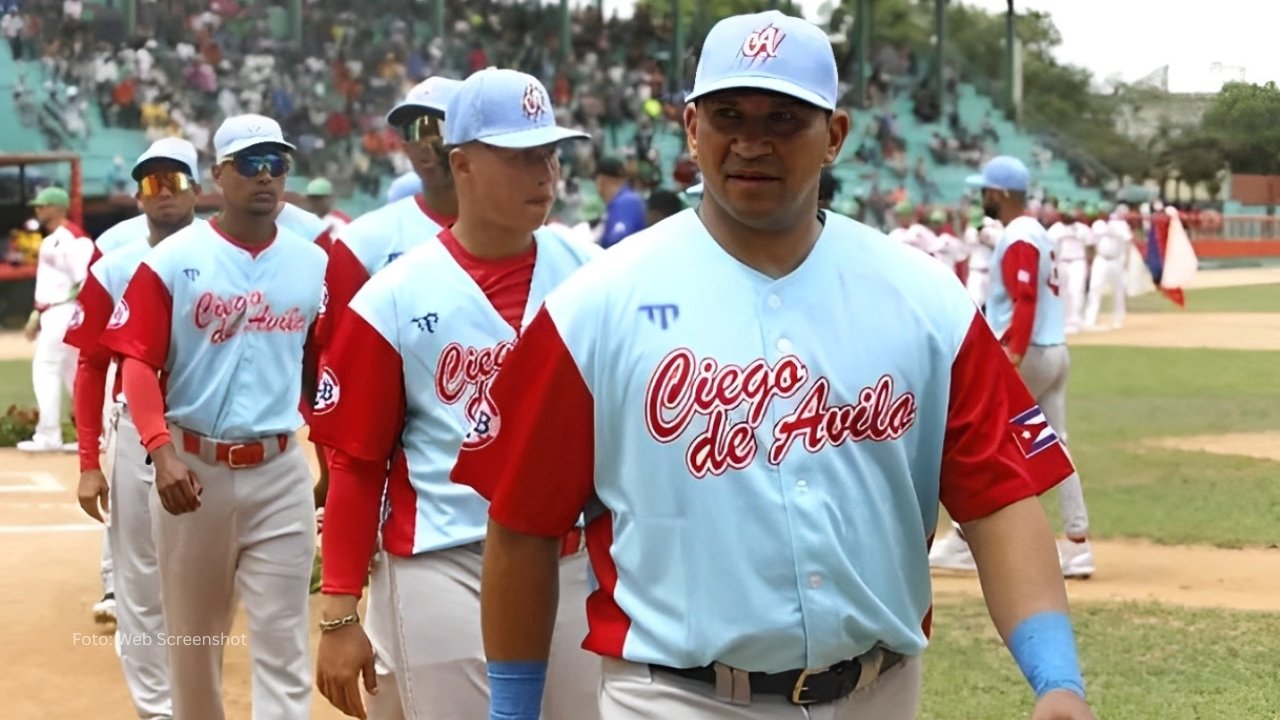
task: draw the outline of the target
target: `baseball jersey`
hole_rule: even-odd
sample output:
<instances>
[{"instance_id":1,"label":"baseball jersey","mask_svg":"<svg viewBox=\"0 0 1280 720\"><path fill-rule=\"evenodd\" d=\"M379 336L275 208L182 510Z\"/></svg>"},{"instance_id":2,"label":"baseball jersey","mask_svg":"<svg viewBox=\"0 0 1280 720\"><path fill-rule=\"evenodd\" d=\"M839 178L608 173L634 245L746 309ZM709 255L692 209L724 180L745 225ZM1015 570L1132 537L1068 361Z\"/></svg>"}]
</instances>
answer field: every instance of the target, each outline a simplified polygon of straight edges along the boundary
<instances>
[{"instance_id":1,"label":"baseball jersey","mask_svg":"<svg viewBox=\"0 0 1280 720\"><path fill-rule=\"evenodd\" d=\"M1086 255L1085 249L1089 239L1086 226L1080 223L1065 223L1059 222L1051 226L1048 233L1054 244L1053 248L1057 262L1070 262L1084 260Z\"/></svg>"},{"instance_id":2,"label":"baseball jersey","mask_svg":"<svg viewBox=\"0 0 1280 720\"><path fill-rule=\"evenodd\" d=\"M433 215L420 194L384 206L354 220L339 232L330 250L330 259L324 286L324 299L317 327L317 338L322 343L327 342L352 298L368 279L409 250L434 239L445 226L452 224L452 219Z\"/></svg>"},{"instance_id":3,"label":"baseball jersey","mask_svg":"<svg viewBox=\"0 0 1280 720\"><path fill-rule=\"evenodd\" d=\"M997 337L1003 335L1012 322L1014 309L1012 292L1001 269L1004 256L1013 244L1022 242L1031 244L1039 253L1035 277L1023 277L1020 270L1017 282L1034 282L1036 289L1036 305L1030 340L1031 345L1047 346L1065 343L1065 310L1057 287L1054 251L1054 242L1035 218L1025 217L1018 218L1009 224L995 248L992 259L991 285L986 307L988 320Z\"/></svg>"},{"instance_id":4,"label":"baseball jersey","mask_svg":"<svg viewBox=\"0 0 1280 720\"><path fill-rule=\"evenodd\" d=\"M942 247L937 235L923 225L917 223L905 228L896 228L889 233L889 238L914 248L929 255L936 255L941 251Z\"/></svg>"},{"instance_id":5,"label":"baseball jersey","mask_svg":"<svg viewBox=\"0 0 1280 720\"><path fill-rule=\"evenodd\" d=\"M138 240L146 240L150 234L150 230L146 215L140 214L115 224L104 232L95 240L95 259Z\"/></svg>"},{"instance_id":6,"label":"baseball jersey","mask_svg":"<svg viewBox=\"0 0 1280 720\"><path fill-rule=\"evenodd\" d=\"M1098 219L1094 224L1092 229L1097 255L1102 258L1111 259L1123 258L1132 239L1132 232L1127 222L1123 220L1106 220Z\"/></svg>"},{"instance_id":7,"label":"baseball jersey","mask_svg":"<svg viewBox=\"0 0 1280 720\"><path fill-rule=\"evenodd\" d=\"M878 643L908 655L924 649L931 596L927 553L940 499L958 521L973 520L1052 486L1069 472L1070 463L952 270L872 229L831 212L811 253L796 270L779 280L762 275L731 257L709 236L694 211L684 211L648 229L582 270L551 295L507 359L491 395L502 422L486 442L463 446L453 477L492 498L491 519L516 532L555 538L586 509L588 551L601 588L588 602L588 650L637 662L690 668L718 661L743 670L770 672L827 665L859 655Z\"/></svg>"},{"instance_id":8,"label":"baseball jersey","mask_svg":"<svg viewBox=\"0 0 1280 720\"><path fill-rule=\"evenodd\" d=\"M394 463L387 491L390 509L383 531L383 546L391 553L404 556L477 542L485 537L488 503L471 488L451 483L449 475L460 447L477 447L488 443L502 422L489 397L490 385L518 337L514 330L441 242L421 243L368 281L350 302L349 311L332 340L319 373L317 396L311 423L313 441L365 460L387 460L402 445L406 463ZM526 326L548 293L598 252L600 248L572 243L542 227L535 234L536 259L520 326Z\"/></svg>"},{"instance_id":9,"label":"baseball jersey","mask_svg":"<svg viewBox=\"0 0 1280 720\"><path fill-rule=\"evenodd\" d=\"M39 248L34 297L36 309L42 309L68 302L74 299L77 292L86 279L94 248L93 241L73 226L64 223L43 239Z\"/></svg>"},{"instance_id":10,"label":"baseball jersey","mask_svg":"<svg viewBox=\"0 0 1280 720\"><path fill-rule=\"evenodd\" d=\"M276 222L278 226L310 241L318 241L325 236L327 228L326 222L309 211L287 202L282 207L276 218Z\"/></svg>"},{"instance_id":11,"label":"baseball jersey","mask_svg":"<svg viewBox=\"0 0 1280 720\"><path fill-rule=\"evenodd\" d=\"M263 248L250 250L222 233L215 221L192 225L172 235L145 256L114 312L102 342L116 353L141 360L167 375L165 396L167 420L204 436L228 439L252 438L295 431L302 423L299 408L304 345L318 309L326 254L309 239L299 236L278 224L275 239Z\"/></svg>"},{"instance_id":12,"label":"baseball jersey","mask_svg":"<svg viewBox=\"0 0 1280 720\"><path fill-rule=\"evenodd\" d=\"M1003 227L998 220L985 217L981 228L970 226L965 230L964 239L969 251L969 271L984 271L989 269L991 257L995 245L1003 231Z\"/></svg>"}]
</instances>

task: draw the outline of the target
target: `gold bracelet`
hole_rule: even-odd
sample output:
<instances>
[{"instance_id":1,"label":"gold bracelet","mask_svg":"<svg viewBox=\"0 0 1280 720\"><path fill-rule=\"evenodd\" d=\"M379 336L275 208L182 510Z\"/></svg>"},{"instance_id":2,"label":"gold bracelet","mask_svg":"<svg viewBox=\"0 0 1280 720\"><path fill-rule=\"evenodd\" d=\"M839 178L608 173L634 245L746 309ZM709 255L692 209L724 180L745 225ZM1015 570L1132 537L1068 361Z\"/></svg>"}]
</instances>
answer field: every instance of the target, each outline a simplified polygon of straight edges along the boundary
<instances>
[{"instance_id":1,"label":"gold bracelet","mask_svg":"<svg viewBox=\"0 0 1280 720\"><path fill-rule=\"evenodd\" d=\"M343 617L333 620L319 622L319 629L323 632L328 632L336 630L348 625L353 625L358 624L360 619L357 613L353 613Z\"/></svg>"}]
</instances>

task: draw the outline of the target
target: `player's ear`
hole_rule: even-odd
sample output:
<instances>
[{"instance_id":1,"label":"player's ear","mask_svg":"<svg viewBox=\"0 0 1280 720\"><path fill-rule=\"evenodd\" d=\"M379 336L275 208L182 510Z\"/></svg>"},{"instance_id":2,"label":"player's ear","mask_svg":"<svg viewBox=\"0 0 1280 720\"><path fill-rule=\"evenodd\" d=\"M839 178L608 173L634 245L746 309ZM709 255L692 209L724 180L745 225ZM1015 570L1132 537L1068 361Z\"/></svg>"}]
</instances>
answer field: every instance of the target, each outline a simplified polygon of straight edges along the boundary
<instances>
[{"instance_id":1,"label":"player's ear","mask_svg":"<svg viewBox=\"0 0 1280 720\"><path fill-rule=\"evenodd\" d=\"M830 116L828 122L828 139L824 164L833 164L839 156L842 147L849 134L851 126L851 120L849 114L843 110L835 110Z\"/></svg>"},{"instance_id":2,"label":"player's ear","mask_svg":"<svg viewBox=\"0 0 1280 720\"><path fill-rule=\"evenodd\" d=\"M220 164L214 164L211 168L211 175L216 186L220 189L222 189L221 176L224 165Z\"/></svg>"},{"instance_id":3,"label":"player's ear","mask_svg":"<svg viewBox=\"0 0 1280 720\"><path fill-rule=\"evenodd\" d=\"M696 162L697 158L697 116L696 103L690 102L685 105L683 118L686 132L686 139L691 158Z\"/></svg>"},{"instance_id":4,"label":"player's ear","mask_svg":"<svg viewBox=\"0 0 1280 720\"><path fill-rule=\"evenodd\" d=\"M470 173L470 159L462 146L455 146L447 150L447 162L450 175L455 178Z\"/></svg>"}]
</instances>

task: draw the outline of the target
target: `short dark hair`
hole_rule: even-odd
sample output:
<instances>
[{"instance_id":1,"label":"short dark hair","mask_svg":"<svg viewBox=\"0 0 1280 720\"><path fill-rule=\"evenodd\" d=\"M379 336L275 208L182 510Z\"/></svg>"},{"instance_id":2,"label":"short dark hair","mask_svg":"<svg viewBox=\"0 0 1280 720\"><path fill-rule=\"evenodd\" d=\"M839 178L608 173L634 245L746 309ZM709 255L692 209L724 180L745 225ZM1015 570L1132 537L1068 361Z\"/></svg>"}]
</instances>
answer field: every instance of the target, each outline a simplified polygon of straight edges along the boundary
<instances>
[{"instance_id":1,"label":"short dark hair","mask_svg":"<svg viewBox=\"0 0 1280 720\"><path fill-rule=\"evenodd\" d=\"M830 202L839 190L840 185L829 167L822 167L820 174L818 189L818 200Z\"/></svg>"},{"instance_id":2,"label":"short dark hair","mask_svg":"<svg viewBox=\"0 0 1280 720\"><path fill-rule=\"evenodd\" d=\"M655 190L649 196L647 203L647 209L657 213L663 218L669 217L680 212L685 209L685 204L677 193L667 190Z\"/></svg>"},{"instance_id":3,"label":"short dark hair","mask_svg":"<svg viewBox=\"0 0 1280 720\"><path fill-rule=\"evenodd\" d=\"M596 173L597 176L602 176L625 179L627 175L625 163L619 157L607 156L602 158L597 162Z\"/></svg>"}]
</instances>

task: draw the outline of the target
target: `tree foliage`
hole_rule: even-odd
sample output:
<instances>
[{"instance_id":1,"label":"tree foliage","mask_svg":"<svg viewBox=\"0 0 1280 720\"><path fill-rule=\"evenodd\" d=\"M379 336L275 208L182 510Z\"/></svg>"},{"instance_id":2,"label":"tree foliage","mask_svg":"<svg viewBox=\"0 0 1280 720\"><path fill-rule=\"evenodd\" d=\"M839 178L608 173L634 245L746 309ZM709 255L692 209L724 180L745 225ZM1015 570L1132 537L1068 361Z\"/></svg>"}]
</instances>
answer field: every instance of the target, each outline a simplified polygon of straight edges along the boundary
<instances>
[{"instance_id":1,"label":"tree foliage","mask_svg":"<svg viewBox=\"0 0 1280 720\"><path fill-rule=\"evenodd\" d=\"M1280 175L1280 90L1273 81L1263 85L1240 83L1228 83L1216 97L1203 119L1201 131L1202 143L1216 142L1234 173Z\"/></svg>"}]
</instances>

